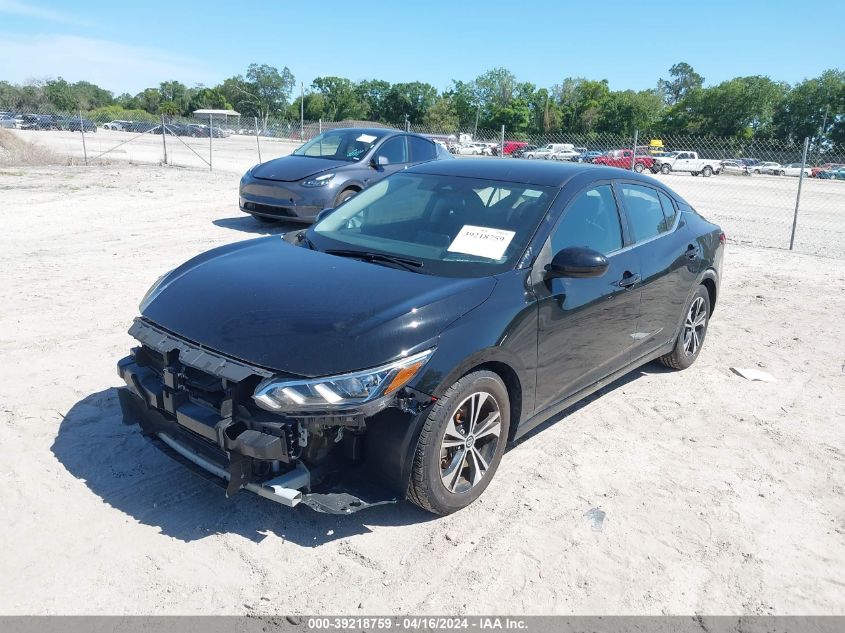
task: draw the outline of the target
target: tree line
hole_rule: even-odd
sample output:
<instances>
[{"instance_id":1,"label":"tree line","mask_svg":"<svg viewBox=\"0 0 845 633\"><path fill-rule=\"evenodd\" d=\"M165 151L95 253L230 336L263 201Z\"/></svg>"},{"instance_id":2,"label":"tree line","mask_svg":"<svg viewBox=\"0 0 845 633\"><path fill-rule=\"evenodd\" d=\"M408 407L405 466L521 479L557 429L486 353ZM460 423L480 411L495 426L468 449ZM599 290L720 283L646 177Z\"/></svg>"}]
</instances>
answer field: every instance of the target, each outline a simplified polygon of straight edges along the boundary
<instances>
[{"instance_id":1,"label":"tree line","mask_svg":"<svg viewBox=\"0 0 845 633\"><path fill-rule=\"evenodd\" d=\"M357 81L335 76L317 77L301 96L290 69L252 63L244 75L231 76L214 87L188 86L176 80L166 81L133 95L113 93L87 81L70 83L60 78L17 85L0 80L0 111L83 110L95 116L140 120L162 116L189 116L194 110L204 108L233 109L248 117L258 117L265 128L271 118L318 120L361 120L401 126L408 122L444 131L506 128L509 136L567 133L584 134L608 132L629 135L636 129L645 134L687 134L795 141L808 136L819 142L845 143L845 71L832 69L793 85L757 75L735 78L705 87L705 79L687 63L677 63L650 90L611 90L608 81L569 77L548 88L521 81L505 68L494 68L470 81L454 80L443 92L424 82L393 83L375 79Z\"/></svg>"}]
</instances>

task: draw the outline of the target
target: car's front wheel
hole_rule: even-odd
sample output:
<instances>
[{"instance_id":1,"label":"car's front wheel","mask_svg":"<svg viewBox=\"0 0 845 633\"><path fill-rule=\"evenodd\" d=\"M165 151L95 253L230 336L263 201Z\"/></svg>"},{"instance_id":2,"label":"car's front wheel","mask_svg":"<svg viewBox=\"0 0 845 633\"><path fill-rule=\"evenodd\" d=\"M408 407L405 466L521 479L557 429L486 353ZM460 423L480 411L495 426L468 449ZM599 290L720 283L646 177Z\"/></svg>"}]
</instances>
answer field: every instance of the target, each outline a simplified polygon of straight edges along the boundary
<instances>
[{"instance_id":1,"label":"car's front wheel","mask_svg":"<svg viewBox=\"0 0 845 633\"><path fill-rule=\"evenodd\" d=\"M464 508L478 498L489 484L500 462L508 437L510 411L507 389L497 374L489 371L476 371L462 377L448 389L436 403L425 422L415 452L408 494L409 500L424 509L437 514L448 514Z\"/></svg>"},{"instance_id":2,"label":"car's front wheel","mask_svg":"<svg viewBox=\"0 0 845 633\"><path fill-rule=\"evenodd\" d=\"M660 172L665 175L669 174L671 171L671 166L667 163L660 166Z\"/></svg>"},{"instance_id":3,"label":"car's front wheel","mask_svg":"<svg viewBox=\"0 0 845 633\"><path fill-rule=\"evenodd\" d=\"M684 321L672 352L659 358L661 363L674 369L685 369L694 363L701 350L706 334L711 309L709 292L703 285L699 285L684 313Z\"/></svg>"}]
</instances>

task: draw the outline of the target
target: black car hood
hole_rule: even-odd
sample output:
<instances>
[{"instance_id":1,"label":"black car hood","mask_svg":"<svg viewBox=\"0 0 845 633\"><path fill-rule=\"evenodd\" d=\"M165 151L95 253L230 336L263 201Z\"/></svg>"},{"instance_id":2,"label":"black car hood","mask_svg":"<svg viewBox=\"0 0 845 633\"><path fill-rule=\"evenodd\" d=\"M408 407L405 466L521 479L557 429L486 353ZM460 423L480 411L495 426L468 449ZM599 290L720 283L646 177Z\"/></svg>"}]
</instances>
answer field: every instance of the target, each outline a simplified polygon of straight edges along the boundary
<instances>
[{"instance_id":1,"label":"black car hood","mask_svg":"<svg viewBox=\"0 0 845 633\"><path fill-rule=\"evenodd\" d=\"M200 255L166 275L141 303L142 316L175 334L238 359L281 372L311 377L339 373L376 366L430 346L445 327L489 298L496 281L490 277L470 279L441 278L327 254L292 245L275 236L225 246Z\"/></svg>"},{"instance_id":2,"label":"black car hood","mask_svg":"<svg viewBox=\"0 0 845 633\"><path fill-rule=\"evenodd\" d=\"M301 180L318 173L348 165L346 162L315 157L290 155L265 162L255 167L251 173L253 177L261 179L288 182Z\"/></svg>"}]
</instances>

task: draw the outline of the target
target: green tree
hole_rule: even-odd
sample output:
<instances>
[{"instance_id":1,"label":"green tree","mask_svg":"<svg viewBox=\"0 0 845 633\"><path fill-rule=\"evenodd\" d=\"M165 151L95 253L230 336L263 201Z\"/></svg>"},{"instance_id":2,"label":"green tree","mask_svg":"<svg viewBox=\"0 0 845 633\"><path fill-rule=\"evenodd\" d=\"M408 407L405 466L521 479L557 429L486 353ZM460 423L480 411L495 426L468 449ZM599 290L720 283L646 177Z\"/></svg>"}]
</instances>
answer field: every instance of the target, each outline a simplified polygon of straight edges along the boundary
<instances>
[{"instance_id":1,"label":"green tree","mask_svg":"<svg viewBox=\"0 0 845 633\"><path fill-rule=\"evenodd\" d=\"M354 84L348 79L330 76L316 78L312 83L312 87L317 90L324 100L322 108L324 117L328 119L337 121L347 119L363 119L366 115L366 109L355 90Z\"/></svg>"},{"instance_id":2,"label":"green tree","mask_svg":"<svg viewBox=\"0 0 845 633\"><path fill-rule=\"evenodd\" d=\"M831 69L824 72L818 77L802 81L785 95L780 107L774 117L775 134L780 138L798 140L808 137L818 140L841 142L845 141L845 78L845 71Z\"/></svg>"},{"instance_id":3,"label":"green tree","mask_svg":"<svg viewBox=\"0 0 845 633\"><path fill-rule=\"evenodd\" d=\"M680 62L673 65L669 70L671 79L667 80L661 79L658 80L658 92L662 94L664 101L667 105L674 105L686 97L690 92L701 88L704 82L704 78L694 70L692 66L685 62Z\"/></svg>"},{"instance_id":4,"label":"green tree","mask_svg":"<svg viewBox=\"0 0 845 633\"><path fill-rule=\"evenodd\" d=\"M228 101L222 91L216 88L211 88L201 87L191 93L188 109L191 113L196 110L201 109L233 109L232 104Z\"/></svg>"},{"instance_id":5,"label":"green tree","mask_svg":"<svg viewBox=\"0 0 845 633\"><path fill-rule=\"evenodd\" d=\"M642 132L651 131L657 127L663 102L662 97L658 92L649 90L638 92L631 90L611 92L603 98L600 104L598 117L596 122L595 131L633 136L635 129Z\"/></svg>"},{"instance_id":6,"label":"green tree","mask_svg":"<svg viewBox=\"0 0 845 633\"><path fill-rule=\"evenodd\" d=\"M52 106L59 110L67 112L71 112L77 109L79 105L77 98L72 86L61 77L47 81L44 87L45 96Z\"/></svg>"},{"instance_id":7,"label":"green tree","mask_svg":"<svg viewBox=\"0 0 845 633\"><path fill-rule=\"evenodd\" d=\"M280 72L277 68L264 64L251 64L248 68L246 75L247 84L246 89L248 96L247 102L253 105L258 116L262 119L264 128L266 127L269 116L283 113L288 105L288 100L295 84L294 76L286 66Z\"/></svg>"},{"instance_id":8,"label":"green tree","mask_svg":"<svg viewBox=\"0 0 845 633\"><path fill-rule=\"evenodd\" d=\"M371 121L380 121L384 119L384 100L391 87L390 83L386 81L373 79L375 80L366 80L359 82L353 87L359 101L363 104L366 118Z\"/></svg>"},{"instance_id":9,"label":"green tree","mask_svg":"<svg viewBox=\"0 0 845 633\"><path fill-rule=\"evenodd\" d=\"M151 113L158 113L162 98L160 91L156 88L148 88L137 94L134 98L140 108Z\"/></svg>"},{"instance_id":10,"label":"green tree","mask_svg":"<svg viewBox=\"0 0 845 633\"><path fill-rule=\"evenodd\" d=\"M460 121L455 106L451 97L447 96L441 96L428 108L423 117L423 124L435 131L446 133L454 133L458 131Z\"/></svg>"},{"instance_id":11,"label":"green tree","mask_svg":"<svg viewBox=\"0 0 845 633\"><path fill-rule=\"evenodd\" d=\"M384 99L383 106L385 120L395 125L404 125L405 117L411 122L417 123L421 122L429 108L433 105L437 98L437 89L430 84L419 82L393 84Z\"/></svg>"}]
</instances>

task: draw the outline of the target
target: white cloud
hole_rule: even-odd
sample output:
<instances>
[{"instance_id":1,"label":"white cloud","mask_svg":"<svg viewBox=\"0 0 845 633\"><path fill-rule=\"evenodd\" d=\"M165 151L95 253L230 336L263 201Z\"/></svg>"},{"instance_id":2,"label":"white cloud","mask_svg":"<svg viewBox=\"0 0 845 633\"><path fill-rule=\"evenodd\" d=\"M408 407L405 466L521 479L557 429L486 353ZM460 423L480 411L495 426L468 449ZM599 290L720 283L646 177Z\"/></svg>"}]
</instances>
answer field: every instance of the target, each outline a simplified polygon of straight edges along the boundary
<instances>
[{"instance_id":1,"label":"white cloud","mask_svg":"<svg viewBox=\"0 0 845 633\"><path fill-rule=\"evenodd\" d=\"M27 36L0 32L0 78L16 83L32 78L49 78L61 76L70 82L82 80L90 81L117 94L124 92L134 94L147 87L156 87L161 81L176 79L190 86L196 83L215 83L217 74L200 61L179 56L165 50L64 34Z\"/></svg>"},{"instance_id":2,"label":"white cloud","mask_svg":"<svg viewBox=\"0 0 845 633\"><path fill-rule=\"evenodd\" d=\"M72 24L87 24L87 22L80 20L74 16L66 13L36 6L30 3L25 3L14 0L0 0L0 13L1 13L42 20L61 22Z\"/></svg>"}]
</instances>

